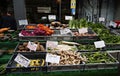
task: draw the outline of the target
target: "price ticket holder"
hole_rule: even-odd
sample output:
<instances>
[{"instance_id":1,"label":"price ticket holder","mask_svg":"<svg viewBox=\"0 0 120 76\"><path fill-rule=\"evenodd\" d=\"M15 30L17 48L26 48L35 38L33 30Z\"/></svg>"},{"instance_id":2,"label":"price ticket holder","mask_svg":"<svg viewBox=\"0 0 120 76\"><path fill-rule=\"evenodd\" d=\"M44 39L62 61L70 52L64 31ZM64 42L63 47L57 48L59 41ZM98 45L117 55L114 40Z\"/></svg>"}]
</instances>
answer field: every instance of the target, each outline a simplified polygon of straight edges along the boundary
<instances>
[{"instance_id":1,"label":"price ticket holder","mask_svg":"<svg viewBox=\"0 0 120 76\"><path fill-rule=\"evenodd\" d=\"M95 48L97 48L97 50L105 51L106 50L105 47L106 46L104 41L102 40L103 41L98 41L94 42Z\"/></svg>"}]
</instances>

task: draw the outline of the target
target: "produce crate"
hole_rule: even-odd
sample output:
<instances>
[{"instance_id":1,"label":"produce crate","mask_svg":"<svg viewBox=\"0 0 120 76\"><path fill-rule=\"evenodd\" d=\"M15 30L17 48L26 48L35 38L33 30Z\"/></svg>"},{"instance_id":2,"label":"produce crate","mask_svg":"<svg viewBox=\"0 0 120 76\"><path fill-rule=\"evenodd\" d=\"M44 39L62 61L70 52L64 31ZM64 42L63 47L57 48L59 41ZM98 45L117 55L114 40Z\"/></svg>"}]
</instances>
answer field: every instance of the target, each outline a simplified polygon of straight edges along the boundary
<instances>
[{"instance_id":1,"label":"produce crate","mask_svg":"<svg viewBox=\"0 0 120 76\"><path fill-rule=\"evenodd\" d=\"M89 41L95 41L100 40L99 36L94 32L91 28L88 28L88 34L90 34L91 36L74 36L74 41L79 41L81 43L89 43ZM93 35L91 34L96 34L95 36L92 36ZM78 32L74 30L72 30L75 32Z\"/></svg>"},{"instance_id":2,"label":"produce crate","mask_svg":"<svg viewBox=\"0 0 120 76\"><path fill-rule=\"evenodd\" d=\"M30 67L30 66L26 68L24 67L19 67L15 66L17 65L17 61L16 63L14 60L17 55L17 53L15 53L9 61L6 68L7 73L16 73L29 72L39 72L37 71L42 72L46 72L47 71L46 64L45 62L44 66L38 66ZM29 59L45 59L46 53L45 52L43 53L21 53L21 54Z\"/></svg>"},{"instance_id":3,"label":"produce crate","mask_svg":"<svg viewBox=\"0 0 120 76\"><path fill-rule=\"evenodd\" d=\"M19 31L9 30L5 32L4 31L3 36L0 37L0 42L15 41L18 41L18 35Z\"/></svg>"},{"instance_id":4,"label":"produce crate","mask_svg":"<svg viewBox=\"0 0 120 76\"><path fill-rule=\"evenodd\" d=\"M39 48L41 49L38 51L32 51L34 50L30 51L30 49L26 48L27 47L27 44L26 43L29 43L27 42L22 41L24 42L21 42L19 42L16 47L14 51L14 53L19 53L32 52L38 52L39 53L40 52L45 52L46 50L46 43L45 42L41 42L35 41L33 42L41 43L38 45L41 45L43 49L42 50L40 46ZM24 50L23 48L24 51L18 51L20 50L19 47L20 46L24 47ZM26 45L26 47L24 44L25 42ZM45 51L43 51L43 50L44 50Z\"/></svg>"},{"instance_id":5,"label":"produce crate","mask_svg":"<svg viewBox=\"0 0 120 76\"><path fill-rule=\"evenodd\" d=\"M106 44L106 48L104 49L109 50L120 50L120 44Z\"/></svg>"},{"instance_id":6,"label":"produce crate","mask_svg":"<svg viewBox=\"0 0 120 76\"><path fill-rule=\"evenodd\" d=\"M83 71L86 70L92 70L105 69L114 69L118 68L118 65L119 63L111 54L107 53L109 59L110 58L114 60L114 62L107 62L101 63L103 62L95 63L88 63L86 62L85 64L73 65L64 65L60 66L62 65L54 66L48 66L50 65L47 66L48 72L52 72L61 71L73 71L80 70L78 71L83 70ZM89 53L90 52L82 52L81 55ZM91 54L94 53L96 52L91 52Z\"/></svg>"},{"instance_id":7,"label":"produce crate","mask_svg":"<svg viewBox=\"0 0 120 76\"><path fill-rule=\"evenodd\" d=\"M114 60L114 63L113 61L109 62L102 62L104 61L97 63L99 62L87 63L85 65L85 69L83 70L93 70L97 69L95 70L102 69L114 69L118 68L119 63L118 60L115 59L110 53L106 52L107 55L105 55L109 57L106 57ZM84 52L86 53L82 53L82 54L87 54L89 52ZM91 55L95 53L96 52L91 52ZM103 53L105 52L100 52ZM85 56L86 56L87 55L85 55ZM101 58L101 60L102 60L102 59ZM103 60L104 60L104 59L103 58ZM97 60L96 59L96 61L97 61Z\"/></svg>"},{"instance_id":8,"label":"produce crate","mask_svg":"<svg viewBox=\"0 0 120 76\"><path fill-rule=\"evenodd\" d=\"M81 64L79 65L65 65L61 66L63 65L59 66L47 66L48 72L52 72L63 71L76 71L80 70L78 71L86 69L85 68L85 64Z\"/></svg>"},{"instance_id":9,"label":"produce crate","mask_svg":"<svg viewBox=\"0 0 120 76\"><path fill-rule=\"evenodd\" d=\"M61 40L71 40L72 42L73 38L71 33L65 35L61 35L60 32L60 30L53 30L55 31L54 34L53 34L49 36L19 36L19 40L22 41L29 41L27 40L33 41L37 41L35 40L40 41L54 40L60 41ZM33 30L28 30L31 31Z\"/></svg>"},{"instance_id":10,"label":"produce crate","mask_svg":"<svg viewBox=\"0 0 120 76\"><path fill-rule=\"evenodd\" d=\"M12 74L14 73L8 74L6 75L9 76L118 76L118 70L116 69L106 69L104 70L89 70L85 71L87 70L83 71L73 71L67 72L69 71L65 72L56 72L42 73L39 72L35 73L21 73L17 74L19 73L16 73ZM4 76L4 75L3 74L3 76Z\"/></svg>"},{"instance_id":11,"label":"produce crate","mask_svg":"<svg viewBox=\"0 0 120 76\"><path fill-rule=\"evenodd\" d=\"M12 55L8 54L3 54L5 55L0 56L0 64L3 64L8 63L8 62Z\"/></svg>"}]
</instances>

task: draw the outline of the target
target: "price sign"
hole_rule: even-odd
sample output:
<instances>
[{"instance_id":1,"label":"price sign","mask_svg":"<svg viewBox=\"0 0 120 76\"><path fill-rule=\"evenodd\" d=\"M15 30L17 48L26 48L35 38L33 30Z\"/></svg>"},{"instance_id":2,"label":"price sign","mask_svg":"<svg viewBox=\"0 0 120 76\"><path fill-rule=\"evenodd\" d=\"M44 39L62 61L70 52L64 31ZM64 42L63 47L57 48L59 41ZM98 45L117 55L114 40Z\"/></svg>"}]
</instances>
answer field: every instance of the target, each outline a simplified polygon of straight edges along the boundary
<instances>
[{"instance_id":1,"label":"price sign","mask_svg":"<svg viewBox=\"0 0 120 76\"><path fill-rule=\"evenodd\" d=\"M71 33L71 30L67 28L63 29L61 29L60 32L62 35L66 34Z\"/></svg>"},{"instance_id":2,"label":"price sign","mask_svg":"<svg viewBox=\"0 0 120 76\"><path fill-rule=\"evenodd\" d=\"M31 50L36 51L37 47L37 44L34 43L29 41L27 47Z\"/></svg>"},{"instance_id":3,"label":"price sign","mask_svg":"<svg viewBox=\"0 0 120 76\"><path fill-rule=\"evenodd\" d=\"M20 54L18 54L14 60L15 61L19 64L25 67L28 67L30 63L30 60L22 55Z\"/></svg>"},{"instance_id":4,"label":"price sign","mask_svg":"<svg viewBox=\"0 0 120 76\"><path fill-rule=\"evenodd\" d=\"M114 27L115 29L117 25L118 24L112 21L111 20L109 25Z\"/></svg>"},{"instance_id":5,"label":"price sign","mask_svg":"<svg viewBox=\"0 0 120 76\"><path fill-rule=\"evenodd\" d=\"M87 33L88 32L88 28L80 28L82 29L78 29L79 33Z\"/></svg>"},{"instance_id":6,"label":"price sign","mask_svg":"<svg viewBox=\"0 0 120 76\"><path fill-rule=\"evenodd\" d=\"M49 53L47 53L46 58L46 62L55 63L59 63L60 59L60 56L51 54Z\"/></svg>"},{"instance_id":7,"label":"price sign","mask_svg":"<svg viewBox=\"0 0 120 76\"><path fill-rule=\"evenodd\" d=\"M73 16L65 16L65 20L73 20Z\"/></svg>"},{"instance_id":8,"label":"price sign","mask_svg":"<svg viewBox=\"0 0 120 76\"><path fill-rule=\"evenodd\" d=\"M94 42L94 44L96 48L101 48L105 47L105 42L103 41L98 41Z\"/></svg>"},{"instance_id":9,"label":"price sign","mask_svg":"<svg viewBox=\"0 0 120 76\"><path fill-rule=\"evenodd\" d=\"M99 19L100 23L102 20L104 23L105 19L104 17L100 17Z\"/></svg>"},{"instance_id":10,"label":"price sign","mask_svg":"<svg viewBox=\"0 0 120 76\"><path fill-rule=\"evenodd\" d=\"M48 15L48 19L51 20L56 20L56 15Z\"/></svg>"},{"instance_id":11,"label":"price sign","mask_svg":"<svg viewBox=\"0 0 120 76\"><path fill-rule=\"evenodd\" d=\"M58 43L57 41L47 41L46 46L47 47L53 48L57 47Z\"/></svg>"},{"instance_id":12,"label":"price sign","mask_svg":"<svg viewBox=\"0 0 120 76\"><path fill-rule=\"evenodd\" d=\"M21 20L17 21L19 22L19 25L28 25L28 20L24 19L26 20Z\"/></svg>"},{"instance_id":13,"label":"price sign","mask_svg":"<svg viewBox=\"0 0 120 76\"><path fill-rule=\"evenodd\" d=\"M19 34L19 35L20 36L25 36L20 33Z\"/></svg>"}]
</instances>

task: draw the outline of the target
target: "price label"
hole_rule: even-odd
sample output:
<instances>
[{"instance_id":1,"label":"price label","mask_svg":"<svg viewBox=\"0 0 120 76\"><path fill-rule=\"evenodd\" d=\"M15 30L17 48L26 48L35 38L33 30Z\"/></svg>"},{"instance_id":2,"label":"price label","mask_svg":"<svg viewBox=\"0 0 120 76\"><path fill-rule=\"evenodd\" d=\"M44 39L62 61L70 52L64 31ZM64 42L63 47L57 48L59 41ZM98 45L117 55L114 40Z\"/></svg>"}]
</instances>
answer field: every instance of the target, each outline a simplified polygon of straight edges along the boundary
<instances>
[{"instance_id":1,"label":"price label","mask_svg":"<svg viewBox=\"0 0 120 76\"><path fill-rule=\"evenodd\" d=\"M73 20L73 16L65 16L65 20Z\"/></svg>"},{"instance_id":2,"label":"price label","mask_svg":"<svg viewBox=\"0 0 120 76\"><path fill-rule=\"evenodd\" d=\"M79 33L87 33L88 32L88 28L80 28L82 29L78 29Z\"/></svg>"},{"instance_id":3,"label":"price label","mask_svg":"<svg viewBox=\"0 0 120 76\"><path fill-rule=\"evenodd\" d=\"M59 63L60 59L60 56L51 54L49 53L47 53L46 58L46 62L55 63Z\"/></svg>"},{"instance_id":4,"label":"price label","mask_svg":"<svg viewBox=\"0 0 120 76\"><path fill-rule=\"evenodd\" d=\"M19 34L19 35L20 36L25 36L20 33Z\"/></svg>"},{"instance_id":5,"label":"price label","mask_svg":"<svg viewBox=\"0 0 120 76\"><path fill-rule=\"evenodd\" d=\"M61 29L60 32L63 36L64 35L72 32L71 31L71 30L67 28L63 29Z\"/></svg>"},{"instance_id":6,"label":"price label","mask_svg":"<svg viewBox=\"0 0 120 76\"><path fill-rule=\"evenodd\" d=\"M117 25L118 24L112 21L111 20L109 25L114 27L115 29Z\"/></svg>"},{"instance_id":7,"label":"price label","mask_svg":"<svg viewBox=\"0 0 120 76\"><path fill-rule=\"evenodd\" d=\"M27 47L31 50L36 51L37 47L37 44L34 43L29 41Z\"/></svg>"},{"instance_id":8,"label":"price label","mask_svg":"<svg viewBox=\"0 0 120 76\"><path fill-rule=\"evenodd\" d=\"M105 42L103 41L98 41L94 42L94 44L96 48L101 48L105 47Z\"/></svg>"},{"instance_id":9,"label":"price label","mask_svg":"<svg viewBox=\"0 0 120 76\"><path fill-rule=\"evenodd\" d=\"M56 20L56 15L48 15L48 19L51 20Z\"/></svg>"},{"instance_id":10,"label":"price label","mask_svg":"<svg viewBox=\"0 0 120 76\"><path fill-rule=\"evenodd\" d=\"M28 20L24 19L26 20L21 20L17 21L19 22L19 25L28 25Z\"/></svg>"},{"instance_id":11,"label":"price label","mask_svg":"<svg viewBox=\"0 0 120 76\"><path fill-rule=\"evenodd\" d=\"M58 43L57 41L47 41L46 46L47 47L53 48L57 47Z\"/></svg>"},{"instance_id":12,"label":"price label","mask_svg":"<svg viewBox=\"0 0 120 76\"><path fill-rule=\"evenodd\" d=\"M104 23L105 19L104 17L100 17L99 19L100 23L102 20Z\"/></svg>"},{"instance_id":13,"label":"price label","mask_svg":"<svg viewBox=\"0 0 120 76\"><path fill-rule=\"evenodd\" d=\"M30 63L30 60L22 55L20 54L18 54L14 60L15 61L19 64L25 67L28 67Z\"/></svg>"}]
</instances>

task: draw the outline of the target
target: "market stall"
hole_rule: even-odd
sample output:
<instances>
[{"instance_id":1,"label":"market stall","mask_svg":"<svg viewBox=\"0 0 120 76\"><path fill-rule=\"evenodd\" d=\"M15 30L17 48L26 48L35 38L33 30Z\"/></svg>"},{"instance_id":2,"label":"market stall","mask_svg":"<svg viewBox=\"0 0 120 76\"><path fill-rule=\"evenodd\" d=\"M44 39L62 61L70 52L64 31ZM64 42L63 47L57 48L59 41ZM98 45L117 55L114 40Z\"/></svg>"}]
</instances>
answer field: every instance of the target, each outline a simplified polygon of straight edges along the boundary
<instances>
[{"instance_id":1,"label":"market stall","mask_svg":"<svg viewBox=\"0 0 120 76\"><path fill-rule=\"evenodd\" d=\"M56 75L61 74L62 76L62 72L66 72L64 74L69 72L69 74L73 73L76 75L85 75L87 72L86 76L90 74L94 76L95 72L94 74L93 72L103 71L102 72L106 70L106 74L111 75L107 73L109 72L107 71L113 71L113 74L117 74L119 68L118 67L119 63L118 54L120 49L119 47L120 37L110 33L110 31L100 24L95 24L91 22L88 22L84 19L80 19L82 20L77 20L69 23L69 26L62 28L58 29L49 27L44 24L39 24L30 26L26 26L16 34L19 36L15 36L17 40L14 41L6 40L3 42L1 42L1 48L4 46L5 48L9 46L7 45L12 46L13 50L11 54L13 55L9 57L8 56L9 60L7 64L5 72L10 76L17 75L18 73L21 75L28 75L33 76L35 71L35 74L40 75ZM114 55L110 52L108 51L117 52L114 50L118 50L116 55ZM99 41L103 43L100 45L94 43ZM4 45L6 42L6 46L5 47ZM15 43L13 47L13 43L13 42ZM9 50L12 48L8 48ZM113 37L115 38L110 38Z\"/></svg>"}]
</instances>

